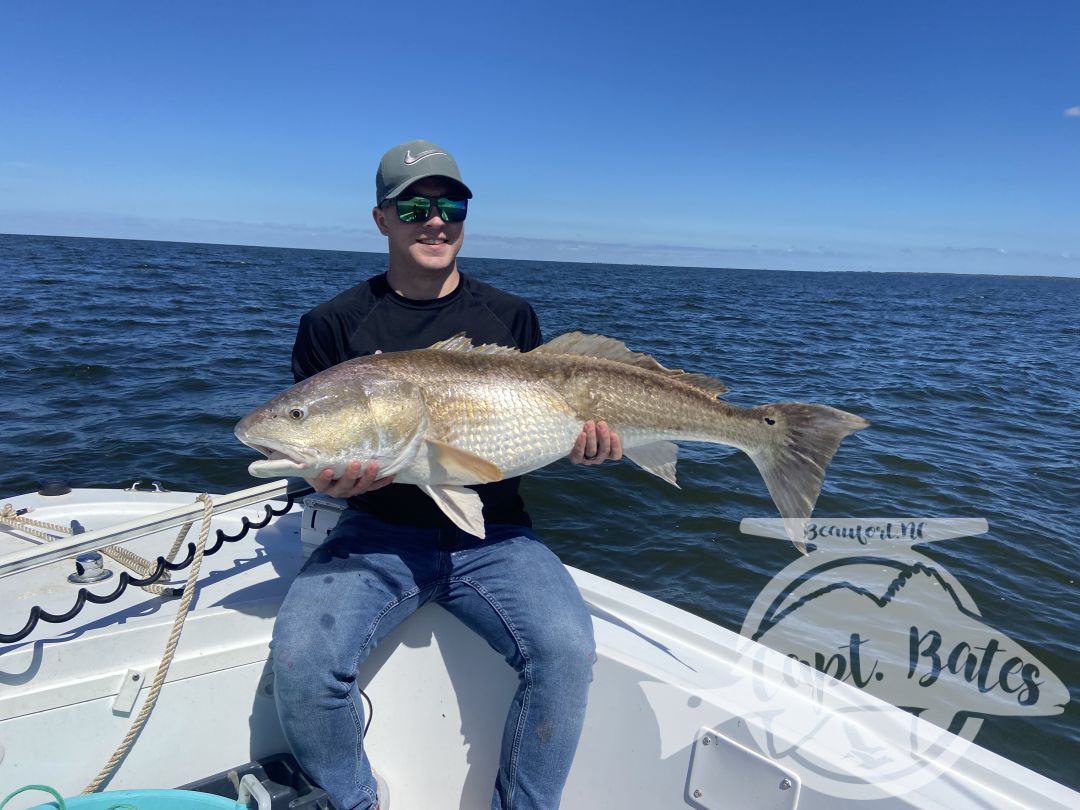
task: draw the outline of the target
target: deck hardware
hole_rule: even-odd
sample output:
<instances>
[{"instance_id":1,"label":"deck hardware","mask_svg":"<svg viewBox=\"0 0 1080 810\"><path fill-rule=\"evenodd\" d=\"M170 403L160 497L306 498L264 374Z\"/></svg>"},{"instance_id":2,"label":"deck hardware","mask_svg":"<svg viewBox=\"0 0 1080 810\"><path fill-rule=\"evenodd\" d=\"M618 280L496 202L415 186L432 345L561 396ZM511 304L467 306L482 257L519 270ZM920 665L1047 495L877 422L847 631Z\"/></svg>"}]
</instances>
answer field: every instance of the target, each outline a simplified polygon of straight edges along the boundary
<instances>
[{"instance_id":1,"label":"deck hardware","mask_svg":"<svg viewBox=\"0 0 1080 810\"><path fill-rule=\"evenodd\" d=\"M70 486L66 481L58 480L50 480L42 483L37 491L39 495L47 497L56 497L69 494L72 491Z\"/></svg>"},{"instance_id":2,"label":"deck hardware","mask_svg":"<svg viewBox=\"0 0 1080 810\"><path fill-rule=\"evenodd\" d=\"M100 530L93 531L0 556L0 578L37 567L81 553L119 544L131 539L181 525L197 515L197 503L172 509ZM246 516L241 518L242 527L238 533L226 534L221 528L217 529L214 545L205 549L206 557L215 553L225 544L240 541L252 530L266 527L274 517L286 514L293 508L297 498L313 491L309 486L291 490L289 480L281 480L216 497L214 501L215 514L285 496L285 503L277 510L269 503L261 503L264 517L254 522ZM179 571L191 564L195 553L195 543L188 543L188 558L172 563L160 558L156 569L143 579L131 578L126 571L120 573L117 587L108 595L92 595L82 587L73 608L62 614L52 614L35 605L27 621L21 629L12 634L0 633L0 644L10 644L21 640L33 632L39 621L59 623L76 616L86 603L105 604L117 600L130 584L140 586L156 583L164 571Z\"/></svg>"},{"instance_id":3,"label":"deck hardware","mask_svg":"<svg viewBox=\"0 0 1080 810\"><path fill-rule=\"evenodd\" d=\"M112 570L105 568L102 555L98 552L92 551L77 555L75 559L75 573L68 575L68 581L74 584L82 584L99 582L109 578L113 575Z\"/></svg>"},{"instance_id":4,"label":"deck hardware","mask_svg":"<svg viewBox=\"0 0 1080 810\"><path fill-rule=\"evenodd\" d=\"M686 804L699 810L728 810L735 807L759 810L798 810L802 782L798 773L734 739L715 728L701 727L695 736L683 797Z\"/></svg>"},{"instance_id":5,"label":"deck hardware","mask_svg":"<svg viewBox=\"0 0 1080 810\"><path fill-rule=\"evenodd\" d=\"M119 715L130 715L142 686L142 680L141 673L135 670L129 669L125 674L113 703L112 712Z\"/></svg>"},{"instance_id":6,"label":"deck hardware","mask_svg":"<svg viewBox=\"0 0 1080 810\"><path fill-rule=\"evenodd\" d=\"M151 491L157 493L167 493L171 491L165 488L159 480L152 480L150 487L142 487L142 479L138 479L123 491L138 492L142 492Z\"/></svg>"},{"instance_id":7,"label":"deck hardware","mask_svg":"<svg viewBox=\"0 0 1080 810\"><path fill-rule=\"evenodd\" d=\"M257 810L271 810L272 804L272 798L266 786L259 781L255 774L247 773L241 780L237 800L238 804L251 804L250 799L255 798Z\"/></svg>"}]
</instances>

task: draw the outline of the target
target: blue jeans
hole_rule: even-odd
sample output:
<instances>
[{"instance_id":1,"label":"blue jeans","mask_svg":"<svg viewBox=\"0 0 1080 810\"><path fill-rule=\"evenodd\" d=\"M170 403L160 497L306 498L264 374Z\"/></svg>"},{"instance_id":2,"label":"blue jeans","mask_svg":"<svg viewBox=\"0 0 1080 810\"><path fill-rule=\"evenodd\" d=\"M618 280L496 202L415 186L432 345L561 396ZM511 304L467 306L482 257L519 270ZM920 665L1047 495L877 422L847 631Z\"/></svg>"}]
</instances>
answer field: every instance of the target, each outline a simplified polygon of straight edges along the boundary
<instances>
[{"instance_id":1,"label":"blue jeans","mask_svg":"<svg viewBox=\"0 0 1080 810\"><path fill-rule=\"evenodd\" d=\"M347 510L327 540L301 570L283 602L274 629L272 646L278 713L288 742L301 766L328 795L338 810L368 810L377 806L375 783L363 744L364 711L356 681L357 668L381 639L429 600L437 602L485 639L518 672L519 684L504 727L500 765L491 810L553 810L557 808L581 733L595 652L590 616L572 579L558 559L527 527L489 524L485 541L456 529L425 529L387 524L359 511Z\"/></svg>"}]
</instances>

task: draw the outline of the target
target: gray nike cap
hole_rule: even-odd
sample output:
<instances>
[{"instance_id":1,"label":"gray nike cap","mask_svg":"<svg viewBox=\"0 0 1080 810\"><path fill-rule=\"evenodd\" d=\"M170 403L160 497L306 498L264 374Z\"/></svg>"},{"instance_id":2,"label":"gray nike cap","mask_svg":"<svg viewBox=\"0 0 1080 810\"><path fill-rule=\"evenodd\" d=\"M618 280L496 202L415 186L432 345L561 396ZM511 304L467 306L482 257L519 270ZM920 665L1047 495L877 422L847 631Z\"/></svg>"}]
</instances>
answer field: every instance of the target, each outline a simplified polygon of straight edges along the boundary
<instances>
[{"instance_id":1,"label":"gray nike cap","mask_svg":"<svg viewBox=\"0 0 1080 810\"><path fill-rule=\"evenodd\" d=\"M423 140L414 140L394 146L383 156L376 174L376 195L377 205L382 205L385 200L398 196L412 183L427 177L445 177L458 186L466 198L472 198L472 192L462 181L456 161L446 150L433 143Z\"/></svg>"}]
</instances>

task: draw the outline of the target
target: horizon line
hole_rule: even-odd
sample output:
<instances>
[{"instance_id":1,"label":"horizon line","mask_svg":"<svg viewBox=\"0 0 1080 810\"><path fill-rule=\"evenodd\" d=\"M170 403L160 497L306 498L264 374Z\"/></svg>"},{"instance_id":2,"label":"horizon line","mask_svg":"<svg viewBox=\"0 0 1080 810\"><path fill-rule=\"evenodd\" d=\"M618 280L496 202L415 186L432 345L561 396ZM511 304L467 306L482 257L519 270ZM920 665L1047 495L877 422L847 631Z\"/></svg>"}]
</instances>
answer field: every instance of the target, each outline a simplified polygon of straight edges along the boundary
<instances>
[{"instance_id":1,"label":"horizon line","mask_svg":"<svg viewBox=\"0 0 1080 810\"><path fill-rule=\"evenodd\" d=\"M525 259L494 256L462 256L458 257L465 260L528 262L626 267L639 267L661 269L691 269L744 272L861 274L890 275L959 276L997 278L1080 280L1080 276L1060 276L1041 273L1022 274L1016 273L993 273L935 270L817 269L778 269L766 267L736 267L704 265L664 264L651 264L628 262L610 262L591 260L541 259ZM370 251L336 248L320 248L223 242L213 242L167 239L154 239L43 233L35 234L0 232L0 236L144 242L168 244L250 248L312 252L327 252L386 256L385 251Z\"/></svg>"}]
</instances>

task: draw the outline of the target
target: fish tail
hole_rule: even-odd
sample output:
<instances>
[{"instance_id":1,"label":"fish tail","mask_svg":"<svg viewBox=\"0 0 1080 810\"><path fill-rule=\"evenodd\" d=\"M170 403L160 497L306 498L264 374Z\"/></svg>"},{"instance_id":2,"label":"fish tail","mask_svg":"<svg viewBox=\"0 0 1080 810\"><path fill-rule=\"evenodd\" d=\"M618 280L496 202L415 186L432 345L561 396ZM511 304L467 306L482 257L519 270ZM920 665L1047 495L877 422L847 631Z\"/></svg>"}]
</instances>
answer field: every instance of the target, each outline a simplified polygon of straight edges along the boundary
<instances>
[{"instance_id":1,"label":"fish tail","mask_svg":"<svg viewBox=\"0 0 1080 810\"><path fill-rule=\"evenodd\" d=\"M811 516L822 485L826 468L844 438L850 434L869 426L869 422L861 417L827 406L798 403L776 403L750 409L749 415L760 423L757 432L762 440L746 450L757 467L785 523L789 537L801 553L806 553L801 523Z\"/></svg>"}]
</instances>

